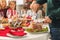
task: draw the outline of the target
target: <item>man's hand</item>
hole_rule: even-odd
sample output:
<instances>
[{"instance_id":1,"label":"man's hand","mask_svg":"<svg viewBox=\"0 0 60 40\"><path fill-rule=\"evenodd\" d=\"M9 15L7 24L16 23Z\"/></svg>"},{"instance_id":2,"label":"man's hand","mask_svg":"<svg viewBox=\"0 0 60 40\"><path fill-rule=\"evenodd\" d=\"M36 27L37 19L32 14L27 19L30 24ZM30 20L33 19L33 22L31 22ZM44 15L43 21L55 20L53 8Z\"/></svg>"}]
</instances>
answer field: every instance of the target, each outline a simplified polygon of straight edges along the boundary
<instances>
[{"instance_id":1,"label":"man's hand","mask_svg":"<svg viewBox=\"0 0 60 40\"><path fill-rule=\"evenodd\" d=\"M46 18L45 16L44 23L52 23L52 20L47 16Z\"/></svg>"}]
</instances>

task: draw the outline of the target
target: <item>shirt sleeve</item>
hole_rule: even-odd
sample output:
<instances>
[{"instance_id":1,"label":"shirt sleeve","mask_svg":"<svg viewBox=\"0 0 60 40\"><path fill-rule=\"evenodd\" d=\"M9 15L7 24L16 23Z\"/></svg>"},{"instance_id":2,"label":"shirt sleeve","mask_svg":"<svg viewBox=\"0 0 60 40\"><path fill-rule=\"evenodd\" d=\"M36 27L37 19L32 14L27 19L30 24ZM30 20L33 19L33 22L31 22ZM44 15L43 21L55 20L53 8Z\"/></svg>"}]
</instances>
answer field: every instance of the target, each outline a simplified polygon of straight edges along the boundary
<instances>
[{"instance_id":1,"label":"shirt sleeve","mask_svg":"<svg viewBox=\"0 0 60 40\"><path fill-rule=\"evenodd\" d=\"M60 8L57 9L51 12L51 15L49 15L49 18L54 21L55 20L60 20Z\"/></svg>"},{"instance_id":2,"label":"shirt sleeve","mask_svg":"<svg viewBox=\"0 0 60 40\"><path fill-rule=\"evenodd\" d=\"M41 5L47 2L47 0L36 0L36 4L37 3Z\"/></svg>"}]
</instances>

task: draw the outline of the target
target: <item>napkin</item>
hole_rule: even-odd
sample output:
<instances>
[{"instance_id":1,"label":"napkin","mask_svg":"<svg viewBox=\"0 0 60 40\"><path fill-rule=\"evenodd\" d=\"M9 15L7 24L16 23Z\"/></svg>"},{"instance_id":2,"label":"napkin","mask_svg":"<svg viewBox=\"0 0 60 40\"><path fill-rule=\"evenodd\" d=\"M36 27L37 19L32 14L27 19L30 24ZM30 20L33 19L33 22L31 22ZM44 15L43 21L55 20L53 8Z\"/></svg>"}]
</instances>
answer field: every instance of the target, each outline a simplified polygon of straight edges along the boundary
<instances>
[{"instance_id":1,"label":"napkin","mask_svg":"<svg viewBox=\"0 0 60 40\"><path fill-rule=\"evenodd\" d=\"M7 36L7 33L11 32L10 31L10 29L7 25L7 28L6 26L4 30L0 30L0 36Z\"/></svg>"},{"instance_id":2,"label":"napkin","mask_svg":"<svg viewBox=\"0 0 60 40\"><path fill-rule=\"evenodd\" d=\"M21 27L19 27L15 29L10 29L7 25L4 30L0 30L0 36L7 36L8 32L9 33L15 36L23 36L27 34L25 33L23 28Z\"/></svg>"},{"instance_id":3,"label":"napkin","mask_svg":"<svg viewBox=\"0 0 60 40\"><path fill-rule=\"evenodd\" d=\"M21 27L19 27L14 30L13 28L10 32L11 34L15 36L23 36L27 34L25 33L23 28Z\"/></svg>"},{"instance_id":4,"label":"napkin","mask_svg":"<svg viewBox=\"0 0 60 40\"><path fill-rule=\"evenodd\" d=\"M17 36L23 36L27 34L23 32L19 32L15 31L16 32L11 32L12 35Z\"/></svg>"}]
</instances>

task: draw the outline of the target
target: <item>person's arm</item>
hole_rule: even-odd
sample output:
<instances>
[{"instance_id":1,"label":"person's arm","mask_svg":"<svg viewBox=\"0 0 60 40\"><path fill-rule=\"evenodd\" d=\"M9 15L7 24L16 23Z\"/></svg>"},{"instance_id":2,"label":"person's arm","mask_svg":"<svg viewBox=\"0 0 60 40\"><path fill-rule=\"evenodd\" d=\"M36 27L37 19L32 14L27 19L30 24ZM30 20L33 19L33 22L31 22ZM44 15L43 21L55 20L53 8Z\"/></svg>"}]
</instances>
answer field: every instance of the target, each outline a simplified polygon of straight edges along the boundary
<instances>
[{"instance_id":1,"label":"person's arm","mask_svg":"<svg viewBox=\"0 0 60 40\"><path fill-rule=\"evenodd\" d=\"M60 8L57 9L51 12L51 16L50 14L49 17L51 20L60 20Z\"/></svg>"},{"instance_id":2,"label":"person's arm","mask_svg":"<svg viewBox=\"0 0 60 40\"><path fill-rule=\"evenodd\" d=\"M47 0L35 0L35 2L34 0L30 6L31 9L32 5L37 4L41 5L47 2Z\"/></svg>"},{"instance_id":3,"label":"person's arm","mask_svg":"<svg viewBox=\"0 0 60 40\"><path fill-rule=\"evenodd\" d=\"M55 22L60 20L60 8L53 10L49 13L52 13L46 17L45 18L44 22L46 23L50 23Z\"/></svg>"}]
</instances>

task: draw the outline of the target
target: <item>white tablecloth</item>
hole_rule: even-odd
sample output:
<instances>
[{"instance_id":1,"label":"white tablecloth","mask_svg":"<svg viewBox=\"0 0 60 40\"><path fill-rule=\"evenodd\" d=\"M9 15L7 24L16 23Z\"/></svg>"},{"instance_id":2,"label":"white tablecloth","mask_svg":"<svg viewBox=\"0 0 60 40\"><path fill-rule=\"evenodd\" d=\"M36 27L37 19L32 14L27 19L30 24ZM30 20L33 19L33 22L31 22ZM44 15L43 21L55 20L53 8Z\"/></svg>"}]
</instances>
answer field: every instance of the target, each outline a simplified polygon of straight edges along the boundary
<instances>
[{"instance_id":1,"label":"white tablecloth","mask_svg":"<svg viewBox=\"0 0 60 40\"><path fill-rule=\"evenodd\" d=\"M28 33L26 36L17 38L7 37L0 37L0 40L48 40L48 33L38 34L34 34Z\"/></svg>"}]
</instances>

